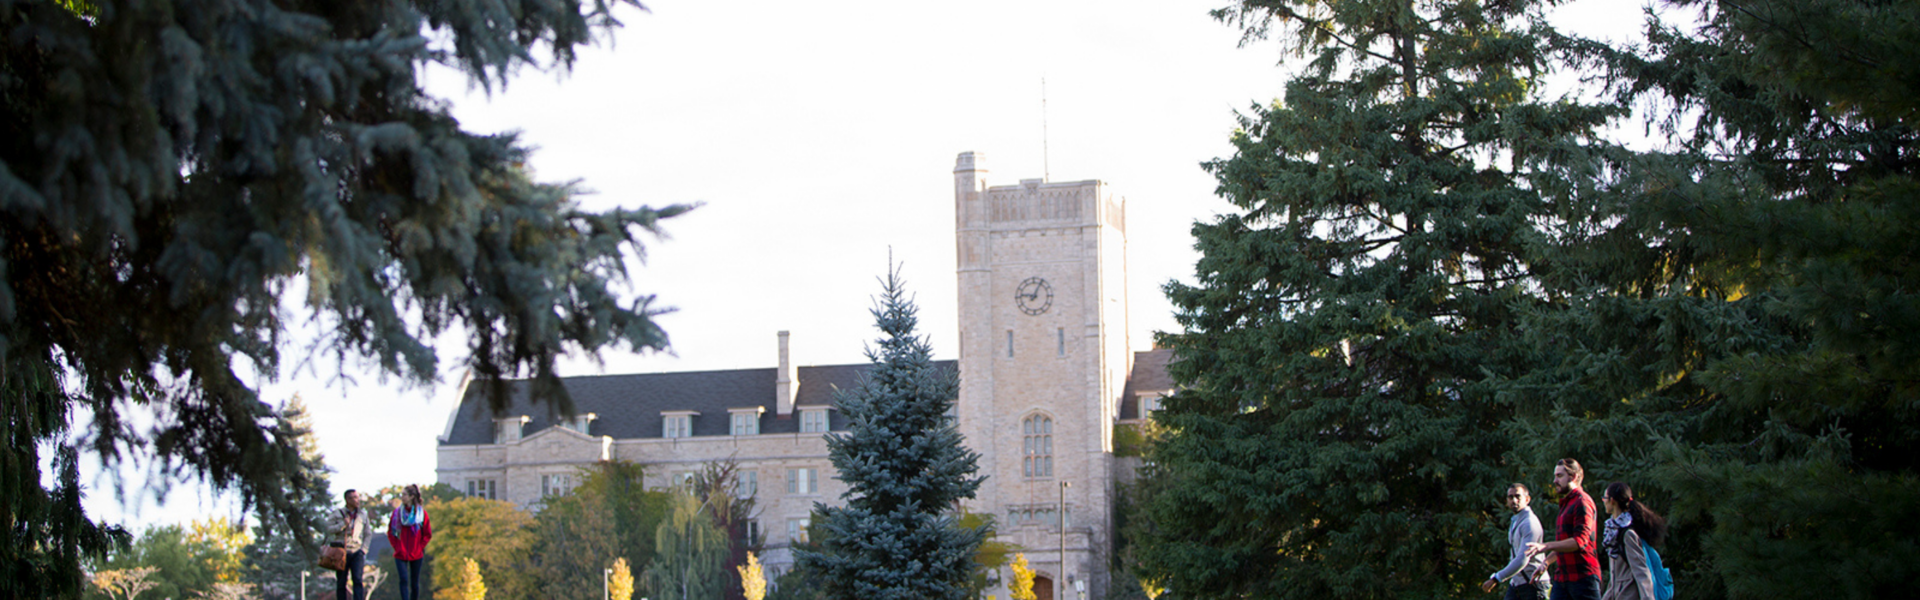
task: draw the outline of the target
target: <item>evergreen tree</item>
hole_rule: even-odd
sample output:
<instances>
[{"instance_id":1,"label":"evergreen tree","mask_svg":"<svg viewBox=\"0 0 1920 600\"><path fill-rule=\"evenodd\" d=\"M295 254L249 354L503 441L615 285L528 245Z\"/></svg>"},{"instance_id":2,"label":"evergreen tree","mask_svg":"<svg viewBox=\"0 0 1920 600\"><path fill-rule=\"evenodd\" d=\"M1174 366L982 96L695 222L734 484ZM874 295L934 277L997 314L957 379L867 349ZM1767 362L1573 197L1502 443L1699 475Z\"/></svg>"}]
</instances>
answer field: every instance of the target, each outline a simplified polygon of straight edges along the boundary
<instances>
[{"instance_id":1,"label":"evergreen tree","mask_svg":"<svg viewBox=\"0 0 1920 600\"><path fill-rule=\"evenodd\" d=\"M1586 197L1551 260L1563 266L1549 284L1580 300L1531 322L1539 346L1569 349L1563 364L1514 382L1513 389L1556 399L1562 412L1529 428L1536 456L1589 456L1600 479L1625 479L1651 505L1669 510L1674 533L1664 555L1682 595L1693 597L1869 598L1906 595L1920 566L1920 405L1920 166L1920 93L1920 8L1912 3L1841 0L1674 1L1698 26L1651 22L1646 46L1597 51L1623 101L1647 105L1667 144L1621 163L1613 184Z\"/></svg>"},{"instance_id":2,"label":"evergreen tree","mask_svg":"<svg viewBox=\"0 0 1920 600\"><path fill-rule=\"evenodd\" d=\"M1200 259L1194 285L1167 284L1185 332L1160 338L1178 357L1168 368L1184 389L1152 417L1170 433L1149 450L1154 481L1142 487L1145 527L1134 528L1139 574L1187 598L1441 597L1475 595L1497 557L1505 516L1494 514L1497 491L1535 466L1508 463L1514 449L1501 426L1513 412L1543 408L1520 405L1498 385L1551 359L1521 340L1521 316L1544 303L1531 258L1544 240L1538 226L1606 148L1589 148L1587 137L1623 109L1541 97L1539 81L1555 68L1560 40L1543 22L1544 1L1482 2L1247 0L1213 13L1256 39L1275 31L1292 33L1287 46L1309 59L1273 107L1255 107L1233 136L1234 156L1206 164L1237 211L1193 226Z\"/></svg>"},{"instance_id":3,"label":"evergreen tree","mask_svg":"<svg viewBox=\"0 0 1920 600\"><path fill-rule=\"evenodd\" d=\"M838 392L834 402L850 423L848 433L827 436L829 456L841 480L847 483L846 507L815 507L827 535L818 551L795 550L797 566L814 571L831 597L881 599L966 598L974 556L987 530L960 526L956 513L959 500L972 497L984 478L976 476L978 455L962 445L962 439L949 412L959 389L955 375L933 366L930 346L914 332L918 310L906 294L897 268L890 268L873 314L882 336L865 354L874 364L855 388Z\"/></svg>"},{"instance_id":4,"label":"evergreen tree","mask_svg":"<svg viewBox=\"0 0 1920 600\"><path fill-rule=\"evenodd\" d=\"M253 542L246 547L243 560L246 580L263 600L293 600L300 597L301 571L316 571L314 563L324 535L318 530L297 531L276 520L260 519L253 528ZM287 437L300 456L299 469L285 494L308 523L324 523L326 514L333 506L334 498L330 488L329 469L312 433L311 417L302 397L296 394L280 411ZM308 596L320 593L323 589L315 579L308 578Z\"/></svg>"},{"instance_id":5,"label":"evergreen tree","mask_svg":"<svg viewBox=\"0 0 1920 600\"><path fill-rule=\"evenodd\" d=\"M165 468L236 493L256 515L302 533L316 528L301 506L301 456L236 364L277 374L287 320L315 319L329 329L323 352L370 359L386 372L417 382L431 381L443 366L428 340L448 330L465 332L465 357L496 410L507 403L506 379L531 375L535 395L566 415L573 409L553 369L557 355L618 345L638 350L666 347L650 297L625 300L612 288L643 234L687 206L584 212L571 199L575 186L533 182L525 167L529 151L512 136L464 132L444 101L427 95L417 75L431 62L459 68L488 90L522 66L570 68L577 47L619 26L610 11L633 0L507 0L481 3L228 0L186 3L104 0L0 0L0 386L7 398L0 430L0 589L68 596L78 590L80 554L101 555L125 535L85 517L68 473L80 449L64 445L75 425L88 431L85 451L111 461L125 452L154 452ZM159 423L151 435L133 431L122 413L130 406L152 411ZM43 450L53 452L54 475L43 477Z\"/></svg>"},{"instance_id":6,"label":"evergreen tree","mask_svg":"<svg viewBox=\"0 0 1920 600\"><path fill-rule=\"evenodd\" d=\"M719 529L698 499L687 493L676 493L671 500L671 511L655 532L656 550L653 562L646 568L643 578L650 597L666 600L720 600L731 577L725 566L729 550L725 532Z\"/></svg>"}]
</instances>

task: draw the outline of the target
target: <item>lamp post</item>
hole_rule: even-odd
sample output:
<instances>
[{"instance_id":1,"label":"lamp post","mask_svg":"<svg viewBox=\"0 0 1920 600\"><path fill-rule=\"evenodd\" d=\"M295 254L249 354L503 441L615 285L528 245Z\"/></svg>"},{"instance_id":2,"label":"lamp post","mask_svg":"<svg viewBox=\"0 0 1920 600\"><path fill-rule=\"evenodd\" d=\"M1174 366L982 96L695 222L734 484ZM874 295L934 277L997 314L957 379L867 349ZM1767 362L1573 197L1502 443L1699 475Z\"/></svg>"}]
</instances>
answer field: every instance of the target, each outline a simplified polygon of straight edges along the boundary
<instances>
[{"instance_id":1,"label":"lamp post","mask_svg":"<svg viewBox=\"0 0 1920 600\"><path fill-rule=\"evenodd\" d=\"M603 596L606 600L610 600L610 578L612 570L611 568L603 568Z\"/></svg>"},{"instance_id":2,"label":"lamp post","mask_svg":"<svg viewBox=\"0 0 1920 600\"><path fill-rule=\"evenodd\" d=\"M310 571L303 570L301 573L301 580L299 596L300 600L306 600L307 583L307 579L310 575Z\"/></svg>"},{"instance_id":3,"label":"lamp post","mask_svg":"<svg viewBox=\"0 0 1920 600\"><path fill-rule=\"evenodd\" d=\"M1060 484L1060 496L1059 509L1057 515L1060 531L1059 535L1060 555L1060 573L1056 580L1059 592L1056 596L1059 600L1065 600L1067 587L1066 575L1068 570L1066 547L1067 526L1065 508L1065 503L1067 491L1070 487L1070 482L1062 480Z\"/></svg>"}]
</instances>

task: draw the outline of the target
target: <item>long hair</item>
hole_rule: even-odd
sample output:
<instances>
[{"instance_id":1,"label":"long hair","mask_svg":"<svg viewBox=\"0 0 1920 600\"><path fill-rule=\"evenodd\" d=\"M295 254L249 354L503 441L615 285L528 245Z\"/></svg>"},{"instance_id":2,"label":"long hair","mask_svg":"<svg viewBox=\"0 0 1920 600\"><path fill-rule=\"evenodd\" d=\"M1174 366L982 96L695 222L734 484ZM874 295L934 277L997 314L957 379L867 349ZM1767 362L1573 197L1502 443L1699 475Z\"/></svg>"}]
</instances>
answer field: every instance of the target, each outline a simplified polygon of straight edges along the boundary
<instances>
[{"instance_id":1,"label":"long hair","mask_svg":"<svg viewBox=\"0 0 1920 600\"><path fill-rule=\"evenodd\" d=\"M403 496L403 503L407 506L418 506L423 504L422 494L418 484L410 484L404 489Z\"/></svg>"},{"instance_id":2,"label":"long hair","mask_svg":"<svg viewBox=\"0 0 1920 600\"><path fill-rule=\"evenodd\" d=\"M1622 482L1613 482L1604 491L1605 498L1612 500L1626 512L1632 516L1632 524L1628 527L1647 543L1656 546L1663 545L1668 526L1665 519L1635 498L1629 485Z\"/></svg>"}]
</instances>

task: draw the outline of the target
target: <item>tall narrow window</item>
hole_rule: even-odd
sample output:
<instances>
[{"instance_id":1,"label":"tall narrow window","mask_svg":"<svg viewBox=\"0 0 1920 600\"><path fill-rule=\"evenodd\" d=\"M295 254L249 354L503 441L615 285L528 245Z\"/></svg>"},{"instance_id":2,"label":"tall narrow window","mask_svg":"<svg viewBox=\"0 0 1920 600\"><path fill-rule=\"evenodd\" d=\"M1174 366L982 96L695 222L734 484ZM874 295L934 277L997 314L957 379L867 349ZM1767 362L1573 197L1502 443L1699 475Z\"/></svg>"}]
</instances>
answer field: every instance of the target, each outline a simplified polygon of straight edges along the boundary
<instances>
[{"instance_id":1,"label":"tall narrow window","mask_svg":"<svg viewBox=\"0 0 1920 600\"><path fill-rule=\"evenodd\" d=\"M813 494L817 492L817 477L816 470L811 468L788 469L788 494L803 495Z\"/></svg>"},{"instance_id":2,"label":"tall narrow window","mask_svg":"<svg viewBox=\"0 0 1920 600\"><path fill-rule=\"evenodd\" d=\"M1007 357L1010 358L1014 357L1014 332L1011 330L1007 330L1006 335L1006 347Z\"/></svg>"},{"instance_id":3,"label":"tall narrow window","mask_svg":"<svg viewBox=\"0 0 1920 600\"><path fill-rule=\"evenodd\" d=\"M741 473L736 480L736 497L743 499L749 499L757 496L758 480L758 471L747 470Z\"/></svg>"},{"instance_id":4,"label":"tall narrow window","mask_svg":"<svg viewBox=\"0 0 1920 600\"><path fill-rule=\"evenodd\" d=\"M787 522L787 532L789 543L808 543L808 530L810 523L810 518L790 518Z\"/></svg>"},{"instance_id":5,"label":"tall narrow window","mask_svg":"<svg viewBox=\"0 0 1920 600\"><path fill-rule=\"evenodd\" d=\"M1052 428L1052 420L1044 415L1033 415L1023 420L1023 472L1025 477L1053 477L1053 469L1051 440Z\"/></svg>"},{"instance_id":6,"label":"tall narrow window","mask_svg":"<svg viewBox=\"0 0 1920 600\"><path fill-rule=\"evenodd\" d=\"M1066 346L1065 341L1064 328L1057 328L1057 356L1065 356L1065 352Z\"/></svg>"}]
</instances>

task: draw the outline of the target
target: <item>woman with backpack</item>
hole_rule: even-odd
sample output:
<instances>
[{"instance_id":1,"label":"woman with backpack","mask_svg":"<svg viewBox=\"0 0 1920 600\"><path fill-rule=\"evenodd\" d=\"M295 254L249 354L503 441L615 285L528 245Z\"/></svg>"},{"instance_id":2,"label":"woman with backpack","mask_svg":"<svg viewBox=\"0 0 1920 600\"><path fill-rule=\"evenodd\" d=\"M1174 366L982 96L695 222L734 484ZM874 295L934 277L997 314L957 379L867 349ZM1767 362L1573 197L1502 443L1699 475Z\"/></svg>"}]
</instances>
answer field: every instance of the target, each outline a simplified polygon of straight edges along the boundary
<instances>
[{"instance_id":1,"label":"woman with backpack","mask_svg":"<svg viewBox=\"0 0 1920 600\"><path fill-rule=\"evenodd\" d=\"M1623 482L1614 482L1605 489L1603 501L1609 517L1603 527L1602 546L1609 560L1608 581L1601 600L1661 600L1671 597L1671 588L1656 580L1656 569L1664 575L1665 568L1660 566L1657 552L1652 547L1663 543L1666 532L1666 521L1633 497L1631 488Z\"/></svg>"},{"instance_id":2,"label":"woman with backpack","mask_svg":"<svg viewBox=\"0 0 1920 600\"><path fill-rule=\"evenodd\" d=\"M419 590L421 585L420 572L426 546L432 535L432 526L423 505L422 495L418 485L408 485L403 492L400 505L394 508L389 521L387 533L393 552L400 591L402 600L422 600Z\"/></svg>"}]
</instances>

